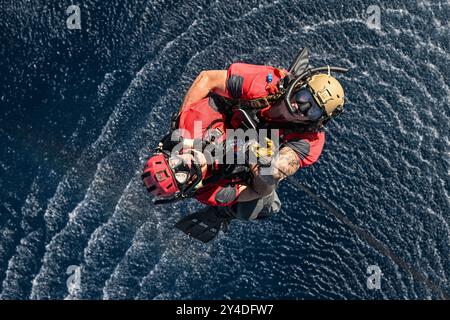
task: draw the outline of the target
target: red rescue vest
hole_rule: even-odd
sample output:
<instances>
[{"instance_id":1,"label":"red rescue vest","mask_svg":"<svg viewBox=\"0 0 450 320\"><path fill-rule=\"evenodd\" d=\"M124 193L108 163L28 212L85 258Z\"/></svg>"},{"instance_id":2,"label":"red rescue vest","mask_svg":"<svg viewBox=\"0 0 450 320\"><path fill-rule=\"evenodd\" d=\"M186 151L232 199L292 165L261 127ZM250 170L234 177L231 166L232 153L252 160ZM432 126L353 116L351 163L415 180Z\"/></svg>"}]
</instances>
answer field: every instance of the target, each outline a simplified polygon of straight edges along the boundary
<instances>
[{"instance_id":1,"label":"red rescue vest","mask_svg":"<svg viewBox=\"0 0 450 320\"><path fill-rule=\"evenodd\" d=\"M223 133L220 141L226 140L226 129L231 129L231 127L227 127L225 116L210 105L210 98L207 97L197 102L185 106L180 114L179 123L179 127L182 137L188 139L200 139L205 140L209 129L215 130ZM242 90L240 98L246 100L263 98L273 93L274 88L273 84L278 82L280 78L284 75L283 71L273 67L254 65L240 63L236 63L231 65L228 71L228 78L232 76L243 77ZM207 205L218 206L227 206L237 202L239 194L239 188L244 182L227 177L201 187L196 192L194 197L199 201ZM310 165L317 161L322 151L325 139L325 135L323 131L315 132L291 132L291 130L280 129L280 145L289 141L306 140L309 144L309 154L305 157L298 156L299 163L300 167L305 167ZM236 196L233 200L225 203L217 201L217 194L225 187L234 188ZM227 87L226 98L233 98ZM205 178L211 177L212 172L209 168ZM270 73L271 82L267 81Z\"/></svg>"}]
</instances>

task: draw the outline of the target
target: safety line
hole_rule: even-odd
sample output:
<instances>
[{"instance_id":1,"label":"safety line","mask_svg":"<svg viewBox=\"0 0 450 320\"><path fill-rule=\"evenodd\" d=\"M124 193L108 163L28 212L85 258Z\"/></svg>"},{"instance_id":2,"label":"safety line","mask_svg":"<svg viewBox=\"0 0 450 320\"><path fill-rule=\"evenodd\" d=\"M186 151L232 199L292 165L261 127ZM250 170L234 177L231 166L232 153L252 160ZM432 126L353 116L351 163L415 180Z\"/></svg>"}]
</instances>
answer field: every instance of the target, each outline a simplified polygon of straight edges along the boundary
<instances>
[{"instance_id":1,"label":"safety line","mask_svg":"<svg viewBox=\"0 0 450 320\"><path fill-rule=\"evenodd\" d=\"M422 283L431 290L437 293L445 300L450 300L450 294L447 292L437 284L427 278L427 277L389 249L386 245L372 235L366 230L356 225L342 213L342 212L327 201L321 198L310 188L304 185L293 177L292 176L287 178L291 185L301 189L323 207L326 209L342 223L347 226L361 238L365 240L369 245L378 251L383 255L389 258L400 267L409 273L410 273L414 280Z\"/></svg>"}]
</instances>

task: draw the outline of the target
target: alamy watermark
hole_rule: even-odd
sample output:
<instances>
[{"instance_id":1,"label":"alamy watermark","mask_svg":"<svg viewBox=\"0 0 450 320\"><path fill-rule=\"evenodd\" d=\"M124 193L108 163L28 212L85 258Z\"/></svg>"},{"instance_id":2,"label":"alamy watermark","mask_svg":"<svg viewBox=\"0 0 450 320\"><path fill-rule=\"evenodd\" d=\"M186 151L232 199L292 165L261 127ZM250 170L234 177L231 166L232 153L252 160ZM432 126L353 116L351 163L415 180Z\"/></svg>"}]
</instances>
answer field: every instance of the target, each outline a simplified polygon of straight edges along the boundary
<instances>
[{"instance_id":1,"label":"alamy watermark","mask_svg":"<svg viewBox=\"0 0 450 320\"><path fill-rule=\"evenodd\" d=\"M71 265L67 268L66 272L69 276L66 281L67 289L70 295L75 295L75 292L80 289L81 279L81 267L77 265Z\"/></svg>"},{"instance_id":2,"label":"alamy watermark","mask_svg":"<svg viewBox=\"0 0 450 320\"><path fill-rule=\"evenodd\" d=\"M381 271L380 267L376 265L371 265L367 267L367 269L366 273L369 274L366 284L368 289L371 290L380 290L381 288L381 277L383 274Z\"/></svg>"},{"instance_id":3,"label":"alamy watermark","mask_svg":"<svg viewBox=\"0 0 450 320\"><path fill-rule=\"evenodd\" d=\"M371 5L367 8L366 12L369 16L367 17L366 24L368 28L375 30L380 30L381 28L381 10L379 6L377 5Z\"/></svg>"},{"instance_id":4,"label":"alamy watermark","mask_svg":"<svg viewBox=\"0 0 450 320\"><path fill-rule=\"evenodd\" d=\"M67 28L71 30L77 30L81 29L81 10L79 5L71 5L66 8L66 13L68 17L66 21ZM369 29L377 30L381 30L381 8L377 5L371 5L366 9L366 13L368 16L366 20L366 24ZM12 3L12 0L0 0L0 3Z\"/></svg>"},{"instance_id":5,"label":"alamy watermark","mask_svg":"<svg viewBox=\"0 0 450 320\"><path fill-rule=\"evenodd\" d=\"M174 146L170 149L171 157L175 157L178 155L194 152L196 156L194 160L207 165L216 165L220 164L233 165L251 165L261 164L262 161L268 161L261 169L261 175L272 175L275 169L272 165L277 156L280 145L280 133L278 129L249 129L245 130L241 129L227 129L224 131L217 129L209 129L203 133L204 126L202 121L194 121L193 132L183 129L177 129L173 131L170 138Z\"/></svg>"},{"instance_id":6,"label":"alamy watermark","mask_svg":"<svg viewBox=\"0 0 450 320\"><path fill-rule=\"evenodd\" d=\"M70 5L66 10L66 14L69 15L69 16L66 21L67 28L71 30L80 29L81 29L81 11L79 6L77 5Z\"/></svg>"}]
</instances>

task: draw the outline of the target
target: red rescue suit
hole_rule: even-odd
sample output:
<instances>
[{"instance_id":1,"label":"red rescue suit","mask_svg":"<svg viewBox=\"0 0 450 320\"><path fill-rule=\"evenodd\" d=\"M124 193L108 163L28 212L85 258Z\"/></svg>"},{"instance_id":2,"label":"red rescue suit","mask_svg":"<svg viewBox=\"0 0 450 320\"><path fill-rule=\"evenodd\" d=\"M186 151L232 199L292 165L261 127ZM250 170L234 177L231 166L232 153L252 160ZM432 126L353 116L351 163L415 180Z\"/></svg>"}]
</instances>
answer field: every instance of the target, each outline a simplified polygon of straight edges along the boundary
<instances>
[{"instance_id":1,"label":"red rescue suit","mask_svg":"<svg viewBox=\"0 0 450 320\"><path fill-rule=\"evenodd\" d=\"M284 75L283 71L273 67L238 63L234 63L228 68L225 97L231 99L240 99L247 100L263 98L277 91L275 85ZM225 115L217 111L208 97L197 102L185 106L181 112L179 120L179 127L183 138L196 139L204 139L208 129L215 129L223 133L223 139L226 139L226 123ZM297 154L300 168L308 166L314 163L319 159L325 140L325 135L323 131L311 132L294 132L280 129L280 147L287 146L292 148ZM227 206L237 202L239 194L239 188L243 183L224 178L200 188L195 192L195 198L206 205L217 206ZM220 202L217 198L218 193L225 187L234 188L235 195L234 199L226 202ZM267 121L264 113L270 106L257 112L258 117ZM208 171L206 178L213 173ZM195 124L197 121L197 129Z\"/></svg>"}]
</instances>

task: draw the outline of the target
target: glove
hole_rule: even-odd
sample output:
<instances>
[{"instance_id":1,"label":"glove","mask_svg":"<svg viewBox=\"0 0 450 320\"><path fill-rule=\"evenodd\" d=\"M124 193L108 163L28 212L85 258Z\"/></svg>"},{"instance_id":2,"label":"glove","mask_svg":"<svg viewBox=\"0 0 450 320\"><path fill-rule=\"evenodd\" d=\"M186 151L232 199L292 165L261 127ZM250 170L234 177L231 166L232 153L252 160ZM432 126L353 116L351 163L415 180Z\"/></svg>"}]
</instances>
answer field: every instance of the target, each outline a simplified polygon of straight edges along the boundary
<instances>
[{"instance_id":1,"label":"glove","mask_svg":"<svg viewBox=\"0 0 450 320\"><path fill-rule=\"evenodd\" d=\"M252 163L256 159L258 165L266 167L270 165L273 157L275 153L275 147L271 139L266 138L266 147L262 147L259 143L253 140L253 141L248 142L247 153L247 163Z\"/></svg>"}]
</instances>

